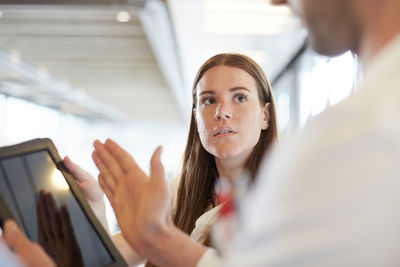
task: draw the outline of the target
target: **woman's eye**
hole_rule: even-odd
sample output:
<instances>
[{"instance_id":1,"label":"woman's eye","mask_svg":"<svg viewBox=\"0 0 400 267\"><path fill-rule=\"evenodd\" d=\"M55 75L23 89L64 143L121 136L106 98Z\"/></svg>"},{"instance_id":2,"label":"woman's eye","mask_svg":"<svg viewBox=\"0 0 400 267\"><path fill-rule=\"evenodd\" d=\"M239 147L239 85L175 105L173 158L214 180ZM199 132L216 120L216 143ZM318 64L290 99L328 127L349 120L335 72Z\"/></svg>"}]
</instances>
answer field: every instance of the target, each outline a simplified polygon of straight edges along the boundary
<instances>
[{"instance_id":1,"label":"woman's eye","mask_svg":"<svg viewBox=\"0 0 400 267\"><path fill-rule=\"evenodd\" d=\"M203 97L202 103L207 104L212 104L216 103L216 101L214 97L205 97L204 99Z\"/></svg>"},{"instance_id":2,"label":"woman's eye","mask_svg":"<svg viewBox=\"0 0 400 267\"><path fill-rule=\"evenodd\" d=\"M236 102L240 102L241 103L246 101L247 99L248 98L244 95L240 94L235 96L235 100Z\"/></svg>"}]
</instances>

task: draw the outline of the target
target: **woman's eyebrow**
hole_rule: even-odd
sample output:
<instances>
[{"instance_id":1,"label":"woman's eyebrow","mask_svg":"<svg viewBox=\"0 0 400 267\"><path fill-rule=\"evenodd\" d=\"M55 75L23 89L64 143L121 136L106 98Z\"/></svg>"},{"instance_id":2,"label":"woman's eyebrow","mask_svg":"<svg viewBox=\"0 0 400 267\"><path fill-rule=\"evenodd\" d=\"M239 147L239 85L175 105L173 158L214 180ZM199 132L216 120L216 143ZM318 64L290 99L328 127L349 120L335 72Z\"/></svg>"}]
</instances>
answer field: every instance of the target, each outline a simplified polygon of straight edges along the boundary
<instances>
[{"instance_id":1,"label":"woman's eyebrow","mask_svg":"<svg viewBox=\"0 0 400 267\"><path fill-rule=\"evenodd\" d=\"M199 96L206 94L210 94L214 95L216 93L212 90L206 90L208 91L204 91L199 94Z\"/></svg>"},{"instance_id":2,"label":"woman's eyebrow","mask_svg":"<svg viewBox=\"0 0 400 267\"><path fill-rule=\"evenodd\" d=\"M248 88L240 86L236 87L234 87L229 89L230 92L236 92L234 91L244 90L250 92L251 92ZM215 95L215 91L211 90L207 90L205 91L204 91L200 93L199 92L199 96L201 96L205 94L208 94Z\"/></svg>"},{"instance_id":3,"label":"woman's eyebrow","mask_svg":"<svg viewBox=\"0 0 400 267\"><path fill-rule=\"evenodd\" d=\"M251 92L248 88L240 86L238 87L234 87L229 90L231 92L237 91L240 90L247 90L245 91Z\"/></svg>"}]
</instances>

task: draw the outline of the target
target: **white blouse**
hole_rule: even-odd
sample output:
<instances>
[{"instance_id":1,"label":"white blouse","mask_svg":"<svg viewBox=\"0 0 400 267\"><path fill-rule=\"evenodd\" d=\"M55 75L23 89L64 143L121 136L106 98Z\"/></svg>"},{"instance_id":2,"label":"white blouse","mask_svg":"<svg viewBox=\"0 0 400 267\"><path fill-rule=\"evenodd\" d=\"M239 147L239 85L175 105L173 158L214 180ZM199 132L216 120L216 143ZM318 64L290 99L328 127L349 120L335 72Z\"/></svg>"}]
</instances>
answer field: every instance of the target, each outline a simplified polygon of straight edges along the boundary
<instances>
[{"instance_id":1,"label":"white blouse","mask_svg":"<svg viewBox=\"0 0 400 267\"><path fill-rule=\"evenodd\" d=\"M203 214L197 219L195 223L195 227L191 233L191 238L203 244L206 238L202 233L208 232L216 221L217 220L219 211L222 205L220 204L212 208L211 208ZM176 178L172 180L169 186L171 199L170 198L171 208L172 214L174 214L176 209L177 203L177 196L180 178Z\"/></svg>"}]
</instances>

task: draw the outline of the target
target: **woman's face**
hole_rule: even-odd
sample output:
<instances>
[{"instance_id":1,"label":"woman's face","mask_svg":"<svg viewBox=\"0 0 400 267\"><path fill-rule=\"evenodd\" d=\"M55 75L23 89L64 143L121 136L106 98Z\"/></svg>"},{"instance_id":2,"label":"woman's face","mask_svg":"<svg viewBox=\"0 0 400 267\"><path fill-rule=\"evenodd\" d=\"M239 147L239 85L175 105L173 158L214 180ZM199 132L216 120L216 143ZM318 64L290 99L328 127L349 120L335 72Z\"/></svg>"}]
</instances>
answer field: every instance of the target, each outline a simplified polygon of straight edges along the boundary
<instances>
[{"instance_id":1,"label":"woman's face","mask_svg":"<svg viewBox=\"0 0 400 267\"><path fill-rule=\"evenodd\" d=\"M269 103L265 106L261 106L255 80L245 71L239 68L224 66L217 66L207 70L199 82L197 88L197 100L195 114L198 130L202 145L207 151L216 157L222 159L233 159L239 157L247 158L258 141L260 136L261 130L268 128L269 112Z\"/></svg>"}]
</instances>

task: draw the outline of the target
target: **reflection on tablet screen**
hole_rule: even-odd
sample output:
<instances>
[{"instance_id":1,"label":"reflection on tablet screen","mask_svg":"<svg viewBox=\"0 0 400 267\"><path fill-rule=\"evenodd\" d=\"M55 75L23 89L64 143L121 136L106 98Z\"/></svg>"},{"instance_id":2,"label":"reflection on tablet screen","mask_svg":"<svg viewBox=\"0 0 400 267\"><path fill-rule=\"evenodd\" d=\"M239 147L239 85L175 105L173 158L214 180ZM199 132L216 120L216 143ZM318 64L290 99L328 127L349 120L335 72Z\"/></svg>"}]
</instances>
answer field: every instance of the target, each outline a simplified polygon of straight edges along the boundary
<instances>
[{"instance_id":1,"label":"reflection on tablet screen","mask_svg":"<svg viewBox=\"0 0 400 267\"><path fill-rule=\"evenodd\" d=\"M107 250L72 193L62 174L57 168L53 160L47 151L40 151L19 156L1 159L0 164L0 192L15 219L29 238L33 241L41 244L47 252L59 266L104 266L115 262Z\"/></svg>"}]
</instances>

